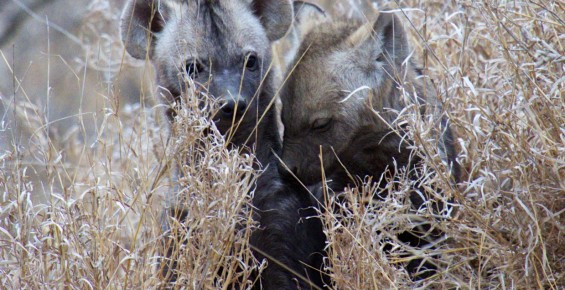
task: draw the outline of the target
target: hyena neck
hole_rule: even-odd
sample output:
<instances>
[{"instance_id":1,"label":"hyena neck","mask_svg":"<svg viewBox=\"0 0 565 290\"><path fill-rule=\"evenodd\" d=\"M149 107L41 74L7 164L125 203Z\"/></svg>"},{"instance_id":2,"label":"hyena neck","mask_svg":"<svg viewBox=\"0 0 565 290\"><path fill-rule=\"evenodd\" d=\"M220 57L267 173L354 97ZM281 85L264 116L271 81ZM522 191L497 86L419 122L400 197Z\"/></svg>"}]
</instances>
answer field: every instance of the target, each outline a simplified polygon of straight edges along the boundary
<instances>
[{"instance_id":1,"label":"hyena neck","mask_svg":"<svg viewBox=\"0 0 565 290\"><path fill-rule=\"evenodd\" d=\"M282 142L277 125L276 120L275 108L274 106L266 112L265 119L259 126L259 131L257 144L256 149L256 155L258 159L261 163L265 165L269 163L277 162L276 155L280 156L282 149Z\"/></svg>"},{"instance_id":2,"label":"hyena neck","mask_svg":"<svg viewBox=\"0 0 565 290\"><path fill-rule=\"evenodd\" d=\"M273 106L265 111L259 111L257 119L259 119L263 116L261 122L256 126L255 120L241 125L237 132L230 141L232 146L242 148L248 152L250 151L254 153L261 166L259 167L264 167L268 164L276 162L276 155L279 155L282 150L282 143L277 126L274 106ZM270 100L268 92L264 92L260 96L262 100ZM262 108L268 108L268 101L267 104L258 104Z\"/></svg>"}]
</instances>

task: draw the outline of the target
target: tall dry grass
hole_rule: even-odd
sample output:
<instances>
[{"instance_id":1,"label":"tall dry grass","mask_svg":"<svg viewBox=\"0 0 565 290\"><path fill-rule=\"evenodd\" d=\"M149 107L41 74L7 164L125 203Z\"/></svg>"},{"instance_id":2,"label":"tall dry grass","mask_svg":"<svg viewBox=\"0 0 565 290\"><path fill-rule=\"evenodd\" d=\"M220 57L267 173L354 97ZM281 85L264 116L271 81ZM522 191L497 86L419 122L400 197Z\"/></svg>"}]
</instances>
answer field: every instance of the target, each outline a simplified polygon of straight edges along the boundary
<instances>
[{"instance_id":1,"label":"tall dry grass","mask_svg":"<svg viewBox=\"0 0 565 290\"><path fill-rule=\"evenodd\" d=\"M381 1L377 7L403 7L401 14L417 58L433 81L446 114L457 133L463 176L461 184L451 184L434 137L434 119L422 118L412 106L400 114L399 121L408 125L418 155L426 158L420 169L422 188L435 192L438 188L453 201L452 217L434 217L432 212L411 213L406 196L416 181L400 176L384 190L389 193L384 201L374 202L370 197L376 189L370 182L359 188L346 190L339 198L330 200L333 210L323 215L329 250L328 266L331 270L335 289L443 288L482 289L559 289L565 287L565 251L563 217L565 206L565 56L565 5L558 1L399 1ZM190 217L184 225L171 223L170 230L188 239L178 251L180 270L179 285L189 289L215 289L249 276L251 269L263 267L251 258L246 240L252 228L248 194L258 173L252 170L253 158L226 147L225 141L211 128L208 116L215 106L201 108L188 96L171 136L165 121L160 119L158 97L141 96L138 104L121 103L119 84L127 69L137 67L153 87L150 66L132 62L122 51L116 29L119 12L101 0L95 0L83 24L85 52L80 54L83 65L104 72L103 94L76 94L103 99L104 106L93 112L74 112L74 121L62 129L46 113L46 102L37 103L18 82L21 76L13 75L13 90L0 92L2 107L0 167L0 288L15 289L73 288L82 289L157 288L164 285L159 276L164 236L162 209L180 205L190 210ZM434 248L410 249L396 242L395 235L423 217L447 234ZM412 283L401 265L407 261L406 252L435 261L442 269L430 279ZM333 15L359 15L368 10L356 9L360 1L325 3ZM1 65L11 66L10 54L1 50ZM394 245L389 254L382 250L385 243ZM172 169L178 166L180 179L173 178Z\"/></svg>"},{"instance_id":2,"label":"tall dry grass","mask_svg":"<svg viewBox=\"0 0 565 290\"><path fill-rule=\"evenodd\" d=\"M438 125L431 120L423 119L409 105L398 119L411 127L410 135L424 160L423 181L433 192L437 187L454 200L455 213L449 219L435 219L429 215L446 234L448 240L431 249L406 249L418 257L434 258L444 269L429 280L416 283L409 282L405 273L389 266L402 261L403 257L382 255L382 246L412 218L404 200L410 191L409 180L401 181L399 188L389 189L388 199L369 209L355 189L346 192L348 206L344 212L327 214L326 225L332 251L331 257L337 289L432 287L439 288L536 289L558 289L564 286L564 267L563 212L565 208L565 148L564 51L563 40L565 29L563 4L558 2L525 2L519 1L446 3L438 1L403 1L400 7L411 7L397 13L406 15L405 24L411 35L411 42L436 86L446 114L457 133L464 179L455 188L449 184L449 173L442 164L431 129ZM394 9L399 7L395 2L384 5ZM365 188L365 194L375 192L374 188ZM388 229L394 230L379 232L375 229Z\"/></svg>"}]
</instances>

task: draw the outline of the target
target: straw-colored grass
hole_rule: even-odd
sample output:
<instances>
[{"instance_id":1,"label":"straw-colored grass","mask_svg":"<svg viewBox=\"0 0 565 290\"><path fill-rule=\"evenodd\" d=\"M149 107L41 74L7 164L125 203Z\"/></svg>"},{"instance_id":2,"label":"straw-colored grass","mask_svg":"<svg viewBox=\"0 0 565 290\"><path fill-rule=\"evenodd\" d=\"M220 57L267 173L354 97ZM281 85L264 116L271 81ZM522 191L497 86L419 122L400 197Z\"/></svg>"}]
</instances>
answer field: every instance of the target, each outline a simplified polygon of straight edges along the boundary
<instances>
[{"instance_id":1,"label":"straw-colored grass","mask_svg":"<svg viewBox=\"0 0 565 290\"><path fill-rule=\"evenodd\" d=\"M442 289L562 289L565 285L565 243L564 239L565 175L565 6L561 1L408 1L381 1L378 8L406 8L397 13L404 22L415 57L436 86L443 109L455 131L463 175L460 184L452 185L434 139L433 119L418 115L418 110L410 106L397 119L407 125L417 153L425 159L419 168L423 188L433 192L440 188L445 200L452 198L453 210L451 217L432 217L433 212L412 213L406 197L414 182L401 171L385 190L389 193L383 201L370 200L375 189L372 184L346 190L338 197L329 199L332 210L322 216L328 240L328 268L332 270L333 289L437 288ZM178 258L180 273L178 285L190 289L221 289L232 282L250 277L251 270L265 266L251 257L247 240L254 227L249 203L257 173L252 167L256 160L229 147L208 120L215 105L203 108L188 95L170 134L157 97L141 96L138 104L120 102L120 83L132 67L143 72L146 87L154 88L151 66L136 63L124 54L116 30L119 11L96 0L85 17L82 29L85 52L77 52L82 64L104 73L103 93L76 92L82 98L100 98L105 105L88 112L70 112L74 121L62 126L46 115L48 101L29 95L15 74L12 89L1 91L0 147L0 289L150 289L164 286L159 274L167 229L187 239L173 256ZM432 249L409 249L396 242L396 234L421 219L427 219L446 234ZM436 261L441 270L428 280L412 282L403 267L407 252ZM356 0L335 2L323 1L332 15L360 15ZM183 224L173 223L167 228L163 208L188 208L190 218ZM9 50L1 49L0 65L12 68L13 60ZM382 251L385 243L394 246L390 252ZM79 82L87 75L76 75Z\"/></svg>"}]
</instances>

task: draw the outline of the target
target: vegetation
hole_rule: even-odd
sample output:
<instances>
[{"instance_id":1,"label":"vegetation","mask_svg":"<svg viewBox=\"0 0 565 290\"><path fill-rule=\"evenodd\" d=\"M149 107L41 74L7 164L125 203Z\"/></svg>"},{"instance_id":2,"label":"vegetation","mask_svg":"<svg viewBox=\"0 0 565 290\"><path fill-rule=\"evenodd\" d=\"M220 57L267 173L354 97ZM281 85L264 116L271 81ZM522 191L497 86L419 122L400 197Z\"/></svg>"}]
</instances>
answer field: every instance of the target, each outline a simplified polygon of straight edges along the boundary
<instances>
[{"instance_id":1,"label":"vegetation","mask_svg":"<svg viewBox=\"0 0 565 290\"><path fill-rule=\"evenodd\" d=\"M445 112L456 132L464 178L453 186L435 143L433 120L419 114L415 103L400 113L397 122L408 125L417 154L424 157L419 181L408 180L399 170L384 202L370 199L375 190L370 181L327 201L332 210L322 214L329 250L328 266L332 271L333 289L429 288L448 289L562 289L565 285L564 211L565 207L565 12L565 5L559 1L380 1L379 7L397 8L414 48L414 55L436 87ZM133 61L123 52L117 33L119 9L104 0L92 0L79 28L83 51L76 51L77 59L64 60L72 71L79 88L71 93L85 105L65 118L55 120L48 115L53 105L63 106L69 100L56 100L57 95L32 95L24 74L16 73L12 48L0 46L0 66L12 72L0 86L0 260L0 288L17 289L122 289L149 289L163 286L158 274L165 238L163 208L180 207L189 209L190 216L185 225L173 224L170 232L186 237L187 241L178 254L181 272L178 283L189 289L215 289L249 276L252 269L265 266L251 257L247 239L254 226L249 192L258 173L252 169L254 158L229 147L208 119L216 105L201 107L189 93L171 133L162 117L158 97L145 96L153 84L150 66ZM447 234L433 249L411 249L395 243L394 235L423 217ZM406 197L413 182L427 189L441 188L445 196L434 197L453 204L451 217L434 217L432 212L411 213ZM432 258L441 265L441 271L427 280L412 282L403 267L407 251L416 256ZM333 16L372 17L368 6L352 1L321 1ZM137 103L123 98L124 81L139 76ZM47 65L41 73L48 83L57 83ZM390 253L383 252L384 241L394 246ZM178 181L171 177L176 166L181 173ZM101 100L102 105L90 105L89 97ZM98 77L88 77L86 72L94 71ZM84 90L97 85L96 91Z\"/></svg>"}]
</instances>

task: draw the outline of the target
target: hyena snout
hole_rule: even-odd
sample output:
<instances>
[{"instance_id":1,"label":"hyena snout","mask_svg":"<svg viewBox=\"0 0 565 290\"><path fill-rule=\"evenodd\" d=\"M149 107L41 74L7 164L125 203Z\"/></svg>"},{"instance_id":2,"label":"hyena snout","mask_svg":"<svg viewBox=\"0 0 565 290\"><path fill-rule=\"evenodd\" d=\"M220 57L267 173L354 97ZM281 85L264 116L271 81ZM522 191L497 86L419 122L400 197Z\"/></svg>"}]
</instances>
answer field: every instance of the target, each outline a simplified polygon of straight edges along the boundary
<instances>
[{"instance_id":1,"label":"hyena snout","mask_svg":"<svg viewBox=\"0 0 565 290\"><path fill-rule=\"evenodd\" d=\"M245 112L247 108L247 103L244 99L240 98L235 99L233 98L227 98L223 103L220 108L221 114L222 114L221 118L226 118L241 117Z\"/></svg>"},{"instance_id":2,"label":"hyena snout","mask_svg":"<svg viewBox=\"0 0 565 290\"><path fill-rule=\"evenodd\" d=\"M219 101L220 109L217 117L223 120L232 121L234 117L237 118L241 118L245 113L249 105L248 98L247 96L253 95L257 89L252 83L248 82L240 76L234 73L233 71L226 70L222 72L214 75L208 91L215 99Z\"/></svg>"},{"instance_id":3,"label":"hyena snout","mask_svg":"<svg viewBox=\"0 0 565 290\"><path fill-rule=\"evenodd\" d=\"M298 182L308 186L318 183L321 175L321 169L319 163L313 160L311 166L306 166L303 162L299 162L299 164L292 163L283 161L284 165L281 163L279 164L278 169L280 176L287 182L293 183Z\"/></svg>"},{"instance_id":4,"label":"hyena snout","mask_svg":"<svg viewBox=\"0 0 565 290\"><path fill-rule=\"evenodd\" d=\"M297 155L297 154L288 151L287 149L285 153L284 149L283 152L282 157L278 165L278 169L279 173L283 179L290 182L298 180L302 180L303 173L304 169L304 159L302 158L302 154Z\"/></svg>"},{"instance_id":5,"label":"hyena snout","mask_svg":"<svg viewBox=\"0 0 565 290\"><path fill-rule=\"evenodd\" d=\"M292 180L296 178L293 176L297 176L298 172L298 166L284 161L281 161L278 166L278 169L279 173L283 179L288 180Z\"/></svg>"},{"instance_id":6,"label":"hyena snout","mask_svg":"<svg viewBox=\"0 0 565 290\"><path fill-rule=\"evenodd\" d=\"M283 152L278 167L278 171L282 178L291 182L299 180L303 185L312 185L318 183L325 171L330 169L333 162L333 160L329 154L325 152L323 160L322 162L318 157L319 146L306 147L302 146L294 147L294 144L285 143L283 146ZM310 140L302 141L303 142L307 142ZM315 158L311 158L311 156L315 156Z\"/></svg>"}]
</instances>

